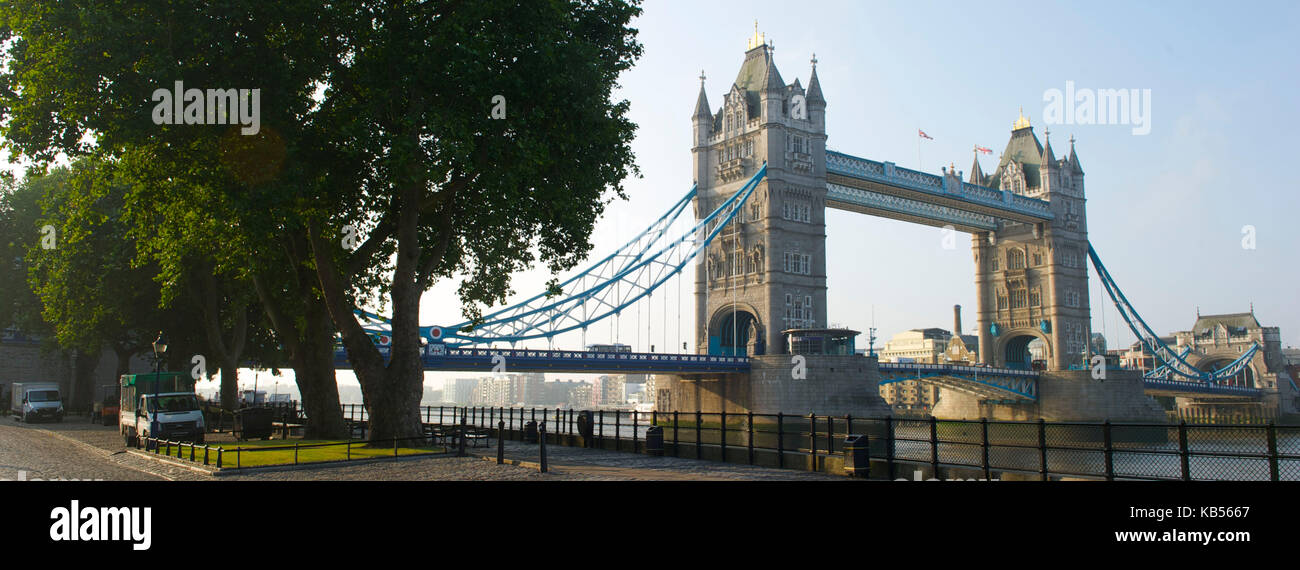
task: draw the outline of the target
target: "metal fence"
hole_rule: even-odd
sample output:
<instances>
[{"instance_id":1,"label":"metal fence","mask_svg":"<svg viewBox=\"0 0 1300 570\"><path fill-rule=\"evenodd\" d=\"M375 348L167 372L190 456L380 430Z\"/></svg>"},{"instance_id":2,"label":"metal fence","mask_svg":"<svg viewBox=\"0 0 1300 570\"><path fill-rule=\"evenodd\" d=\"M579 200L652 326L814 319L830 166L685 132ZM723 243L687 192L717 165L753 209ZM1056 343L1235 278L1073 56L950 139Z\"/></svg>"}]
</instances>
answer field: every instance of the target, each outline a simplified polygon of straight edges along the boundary
<instances>
[{"instance_id":1,"label":"metal fence","mask_svg":"<svg viewBox=\"0 0 1300 570\"><path fill-rule=\"evenodd\" d=\"M1300 480L1300 425L1206 425L1185 423L1031 422L835 416L702 412L652 412L593 410L593 437L581 445L638 453L644 452L647 430L653 426L661 427L665 454L679 457L825 471L826 457L842 457L847 435L866 435L871 459L880 463L891 480L909 466L928 466L931 470L960 468L983 473L985 479L1012 473L1025 474L1046 480L1065 477L1116 480ZM573 409L426 406L420 409L425 424L444 425L461 423L493 430L501 420L511 432L524 429L528 421L545 422L551 443L577 444L579 412ZM366 421L364 406L344 405L345 418L354 423Z\"/></svg>"},{"instance_id":2,"label":"metal fence","mask_svg":"<svg viewBox=\"0 0 1300 570\"><path fill-rule=\"evenodd\" d=\"M428 435L419 437L390 438L379 441L348 440L340 442L306 443L296 442L291 445L263 446L246 447L237 445L233 448L192 442L140 437L140 444L146 452L222 469L234 468L239 469L255 466L270 467L332 461L347 461L402 456L400 443L412 444L421 447L434 445ZM300 452L329 449L337 457L310 461L300 461ZM419 449L412 451L408 449L405 455L438 455L452 453L449 447L440 447L427 450ZM391 442L392 455L378 453L375 443ZM267 457L272 454L283 456L269 461L259 461L247 466L245 458ZM288 457L292 450L292 459Z\"/></svg>"}]
</instances>

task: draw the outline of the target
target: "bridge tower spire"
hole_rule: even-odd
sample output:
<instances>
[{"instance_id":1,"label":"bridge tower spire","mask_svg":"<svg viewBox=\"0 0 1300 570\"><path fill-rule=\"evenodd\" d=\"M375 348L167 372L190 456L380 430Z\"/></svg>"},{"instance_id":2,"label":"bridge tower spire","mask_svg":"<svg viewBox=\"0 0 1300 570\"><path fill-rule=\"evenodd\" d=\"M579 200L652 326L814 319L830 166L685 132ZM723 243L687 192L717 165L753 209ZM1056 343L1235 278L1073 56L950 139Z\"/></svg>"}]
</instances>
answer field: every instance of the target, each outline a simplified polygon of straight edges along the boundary
<instances>
[{"instance_id":1,"label":"bridge tower spire","mask_svg":"<svg viewBox=\"0 0 1300 570\"><path fill-rule=\"evenodd\" d=\"M767 175L749 199L743 214L718 236L696 263L697 351L705 354L777 354L787 352L781 331L791 328L827 327L824 214L826 189L825 156L825 100L814 65L806 92L797 80L787 85L775 65L773 44L755 28L737 75L715 113L708 113L703 86L693 116L694 143L692 153L698 191L695 201L696 215L704 215L738 190L766 162Z\"/></svg>"}]
</instances>

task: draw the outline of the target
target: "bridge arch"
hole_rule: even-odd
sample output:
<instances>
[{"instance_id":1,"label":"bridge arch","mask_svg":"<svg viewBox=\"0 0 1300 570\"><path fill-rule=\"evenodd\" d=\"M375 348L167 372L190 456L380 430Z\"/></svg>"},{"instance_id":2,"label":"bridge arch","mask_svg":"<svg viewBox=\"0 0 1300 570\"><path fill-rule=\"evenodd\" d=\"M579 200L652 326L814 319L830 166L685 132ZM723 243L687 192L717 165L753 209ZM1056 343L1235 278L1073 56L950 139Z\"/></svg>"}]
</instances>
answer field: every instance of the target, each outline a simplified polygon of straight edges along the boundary
<instances>
[{"instance_id":1,"label":"bridge arch","mask_svg":"<svg viewBox=\"0 0 1300 570\"><path fill-rule=\"evenodd\" d=\"M1016 329L1002 334L997 337L992 355L991 365L998 367L1016 369L1030 369L1032 364L1031 345L1036 341L1041 343L1044 359L1050 362L1053 356L1053 349L1050 338L1035 329Z\"/></svg>"},{"instance_id":2,"label":"bridge arch","mask_svg":"<svg viewBox=\"0 0 1300 570\"><path fill-rule=\"evenodd\" d=\"M760 312L750 304L742 302L717 308L709 321L707 345L709 354L736 355L751 355L751 347L755 348L760 355L765 349L763 340L765 327L760 318Z\"/></svg>"},{"instance_id":3,"label":"bridge arch","mask_svg":"<svg viewBox=\"0 0 1300 570\"><path fill-rule=\"evenodd\" d=\"M1225 367L1237 359L1240 355L1235 353L1219 352L1217 353L1205 354L1199 359L1192 363L1197 369L1204 371L1213 371ZM1251 363L1246 363L1240 372L1231 378L1225 378L1222 383L1226 385L1255 388L1257 375Z\"/></svg>"}]
</instances>

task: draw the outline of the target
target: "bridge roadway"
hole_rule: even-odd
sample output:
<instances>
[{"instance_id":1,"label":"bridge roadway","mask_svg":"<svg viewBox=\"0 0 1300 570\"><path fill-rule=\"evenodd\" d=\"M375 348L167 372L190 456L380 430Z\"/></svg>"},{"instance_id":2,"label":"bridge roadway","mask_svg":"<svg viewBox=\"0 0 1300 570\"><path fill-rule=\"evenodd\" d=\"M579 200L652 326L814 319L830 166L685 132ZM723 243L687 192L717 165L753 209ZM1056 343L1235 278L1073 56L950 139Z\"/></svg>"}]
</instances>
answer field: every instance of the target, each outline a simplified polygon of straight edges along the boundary
<instances>
[{"instance_id":1,"label":"bridge roadway","mask_svg":"<svg viewBox=\"0 0 1300 570\"><path fill-rule=\"evenodd\" d=\"M926 225L941 227L949 225L962 232L996 231L1000 220L1035 224L1054 219L1047 201L961 181L954 172L940 176L899 167L890 162L881 162L832 151L827 151L827 207Z\"/></svg>"},{"instance_id":2,"label":"bridge roadway","mask_svg":"<svg viewBox=\"0 0 1300 570\"><path fill-rule=\"evenodd\" d=\"M710 374L729 373L749 373L749 358L742 356L625 352L600 352L560 350L476 348L438 348L431 344L422 357L424 369L432 371L499 372ZM1037 400L1040 372L1017 369L945 364L901 363L879 363L880 385L916 380L988 399L1031 402ZM1210 395L1241 399L1258 399L1263 392L1257 388L1148 378L1144 381L1146 394L1159 396ZM345 351L335 350L336 369L351 369ZM381 353L387 356L387 347L380 347Z\"/></svg>"}]
</instances>

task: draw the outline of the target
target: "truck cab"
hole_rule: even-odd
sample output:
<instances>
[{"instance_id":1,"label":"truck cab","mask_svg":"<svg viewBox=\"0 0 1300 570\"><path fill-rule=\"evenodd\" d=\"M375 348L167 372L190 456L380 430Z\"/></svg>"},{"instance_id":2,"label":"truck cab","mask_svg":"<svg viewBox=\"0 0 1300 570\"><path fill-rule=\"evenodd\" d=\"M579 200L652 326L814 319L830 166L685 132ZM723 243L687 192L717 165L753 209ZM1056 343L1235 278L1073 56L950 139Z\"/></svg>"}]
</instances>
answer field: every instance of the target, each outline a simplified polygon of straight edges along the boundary
<instances>
[{"instance_id":1,"label":"truck cab","mask_svg":"<svg viewBox=\"0 0 1300 570\"><path fill-rule=\"evenodd\" d=\"M193 380L178 373L123 375L122 380L119 427L127 446L138 446L142 438L152 438L203 443L206 427L194 388Z\"/></svg>"}]
</instances>

